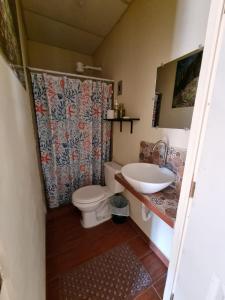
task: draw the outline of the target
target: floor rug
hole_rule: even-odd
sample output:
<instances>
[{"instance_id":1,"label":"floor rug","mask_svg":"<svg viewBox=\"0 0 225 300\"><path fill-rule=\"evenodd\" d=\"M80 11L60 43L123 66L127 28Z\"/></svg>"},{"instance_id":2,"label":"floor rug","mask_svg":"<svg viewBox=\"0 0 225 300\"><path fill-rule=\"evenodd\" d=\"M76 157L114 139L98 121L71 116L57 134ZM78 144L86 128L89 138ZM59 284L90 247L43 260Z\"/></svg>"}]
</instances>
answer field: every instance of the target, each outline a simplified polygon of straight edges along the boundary
<instances>
[{"instance_id":1,"label":"floor rug","mask_svg":"<svg viewBox=\"0 0 225 300\"><path fill-rule=\"evenodd\" d=\"M140 292L151 285L152 280L149 274L133 252L128 245L120 245L103 254L88 261L80 265L72 271L60 276L59 281L60 289L60 300L112 300L133 299Z\"/></svg>"}]
</instances>

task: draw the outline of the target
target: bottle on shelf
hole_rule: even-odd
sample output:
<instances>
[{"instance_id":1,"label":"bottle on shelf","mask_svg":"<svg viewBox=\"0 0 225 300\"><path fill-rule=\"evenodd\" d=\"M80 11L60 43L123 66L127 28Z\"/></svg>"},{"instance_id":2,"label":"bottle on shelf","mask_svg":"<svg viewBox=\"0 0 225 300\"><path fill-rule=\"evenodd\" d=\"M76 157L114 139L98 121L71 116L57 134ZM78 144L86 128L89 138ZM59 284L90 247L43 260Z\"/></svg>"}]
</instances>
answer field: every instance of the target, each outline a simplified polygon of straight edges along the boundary
<instances>
[{"instance_id":1,"label":"bottle on shelf","mask_svg":"<svg viewBox=\"0 0 225 300\"><path fill-rule=\"evenodd\" d=\"M119 118L119 105L117 101L117 99L115 99L114 106L114 118L117 119Z\"/></svg>"},{"instance_id":2,"label":"bottle on shelf","mask_svg":"<svg viewBox=\"0 0 225 300\"><path fill-rule=\"evenodd\" d=\"M121 103L119 105L119 114L118 118L123 118L125 115L125 110L124 105L125 104Z\"/></svg>"}]
</instances>

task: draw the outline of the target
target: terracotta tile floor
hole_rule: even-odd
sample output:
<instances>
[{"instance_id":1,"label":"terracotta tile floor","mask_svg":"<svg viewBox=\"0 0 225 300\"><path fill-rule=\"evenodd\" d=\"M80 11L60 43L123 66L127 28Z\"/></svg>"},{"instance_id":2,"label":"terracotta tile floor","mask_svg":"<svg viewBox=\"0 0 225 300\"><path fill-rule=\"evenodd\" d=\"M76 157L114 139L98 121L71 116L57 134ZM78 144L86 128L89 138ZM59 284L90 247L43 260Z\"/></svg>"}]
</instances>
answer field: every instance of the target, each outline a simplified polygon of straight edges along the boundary
<instances>
[{"instance_id":1,"label":"terracotta tile floor","mask_svg":"<svg viewBox=\"0 0 225 300\"><path fill-rule=\"evenodd\" d=\"M47 300L58 300L58 285L57 276L74 268L78 265L122 243L127 243L142 262L150 274L153 280L152 286L138 295L137 300L158 300L162 299L165 284L167 268L149 248L142 235L133 225L131 221L119 225L115 224L110 220L94 228L88 229L82 228L80 224L80 213L71 205L53 210L48 213L47 222Z\"/></svg>"}]
</instances>

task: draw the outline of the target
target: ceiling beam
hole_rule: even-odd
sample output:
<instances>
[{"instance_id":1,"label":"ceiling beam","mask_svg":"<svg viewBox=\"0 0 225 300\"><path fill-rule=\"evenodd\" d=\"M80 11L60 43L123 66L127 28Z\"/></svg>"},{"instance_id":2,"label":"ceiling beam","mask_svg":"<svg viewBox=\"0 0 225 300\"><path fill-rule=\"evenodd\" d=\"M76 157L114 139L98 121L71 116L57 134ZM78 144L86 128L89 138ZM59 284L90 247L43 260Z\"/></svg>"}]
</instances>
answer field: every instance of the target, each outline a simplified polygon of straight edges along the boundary
<instances>
[{"instance_id":1,"label":"ceiling beam","mask_svg":"<svg viewBox=\"0 0 225 300\"><path fill-rule=\"evenodd\" d=\"M58 19L53 18L48 16L44 14L39 13L31 9L23 8L24 12L26 12L34 14L38 16L46 18L52 21L57 22L62 24L73 28L84 32L95 36L98 38L104 38L104 36L102 35L97 34L87 30L81 28L77 26L75 26L69 23L61 21Z\"/></svg>"}]
</instances>

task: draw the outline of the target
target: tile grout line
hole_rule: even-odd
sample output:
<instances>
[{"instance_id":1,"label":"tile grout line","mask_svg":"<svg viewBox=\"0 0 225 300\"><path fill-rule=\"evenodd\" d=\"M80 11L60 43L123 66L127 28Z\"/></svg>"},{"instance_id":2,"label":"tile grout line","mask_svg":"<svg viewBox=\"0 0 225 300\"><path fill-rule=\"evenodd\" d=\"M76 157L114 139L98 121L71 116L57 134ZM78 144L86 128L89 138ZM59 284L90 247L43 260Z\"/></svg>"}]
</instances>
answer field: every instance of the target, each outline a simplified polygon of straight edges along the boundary
<instances>
[{"instance_id":1,"label":"tile grout line","mask_svg":"<svg viewBox=\"0 0 225 300\"><path fill-rule=\"evenodd\" d=\"M157 282L163 278L163 275L164 277L167 272L166 272L160 276L154 283L154 284L159 283Z\"/></svg>"},{"instance_id":2,"label":"tile grout line","mask_svg":"<svg viewBox=\"0 0 225 300\"><path fill-rule=\"evenodd\" d=\"M137 235L132 237L125 242L121 242L118 244L114 245L114 247L121 246L119 245L125 244L123 245L128 245L128 243L138 237L138 234L136 233ZM54 275L51 279L50 277L49 280L50 282L56 280L60 275L61 274L56 274L58 275ZM135 253L135 255L138 259L140 262L141 258L142 258L148 255L150 253L147 253L143 255L144 256L138 257ZM110 250L108 249L98 254L97 256L104 254L106 252ZM57 256L61 256L61 254L64 254L68 251L64 251L64 252L56 254L56 256L54 258ZM84 263L87 260L82 261L79 265L74 266L74 268ZM94 257L90 257L87 261L92 259L96 257L96 256L92 256ZM152 250L150 249L149 249L150 251Z\"/></svg>"},{"instance_id":3,"label":"tile grout line","mask_svg":"<svg viewBox=\"0 0 225 300\"><path fill-rule=\"evenodd\" d=\"M144 254L138 258L141 260L145 258L145 257L151 254L155 254L153 252L149 247L149 252Z\"/></svg>"},{"instance_id":4,"label":"tile grout line","mask_svg":"<svg viewBox=\"0 0 225 300\"><path fill-rule=\"evenodd\" d=\"M133 300L138 300L138 298L146 294L147 291L153 287L151 286L146 288L145 289L137 294Z\"/></svg>"},{"instance_id":5,"label":"tile grout line","mask_svg":"<svg viewBox=\"0 0 225 300\"><path fill-rule=\"evenodd\" d=\"M126 242L122 242L118 244L115 245L118 245L122 243L126 243L125 244L129 242L138 237L143 238L133 229L135 228L132 228L133 227L129 225L131 224L128 224L131 228L135 233L135 235L127 240ZM62 251L57 252L59 253L54 254L46 255L47 258L50 258L55 257L59 255L64 254L67 252L68 252L68 250L64 250ZM83 238L84 237L80 237L76 240L82 240ZM71 250L70 248L69 252Z\"/></svg>"},{"instance_id":6,"label":"tile grout line","mask_svg":"<svg viewBox=\"0 0 225 300\"><path fill-rule=\"evenodd\" d=\"M67 212L51 218L45 226L50 228L47 234L50 237L48 243L49 245L49 249L47 257L47 269L48 277L46 281L49 299L51 299L52 292L54 295L55 288L58 284L58 280L60 276L74 269L80 265L122 244L128 245L131 244L131 248L139 262L144 266L148 274L151 275L146 266L141 262L155 252L150 248L147 240L140 230L137 230L135 226L127 220L127 225L120 227L121 226L111 224L114 229L112 231L110 224L103 226L96 231L97 236L101 236L103 240L106 239L106 246L102 246L102 242L94 239L94 244L89 248L95 252L95 255L89 257L88 251L82 254L79 250L80 256L78 260L75 255L70 255L76 247L72 244L75 240L75 244L79 244L80 236L81 235L85 242L89 237L89 233L86 237L79 228L81 224L73 219L78 220L78 215L71 217L70 208ZM157 292L156 286L166 273L161 272L162 268L156 272L159 276L157 280L153 282L139 294L136 295L135 298L142 295L147 296L150 289L158 300L162 300L159 294L161 291L161 286L160 284ZM64 237L64 228L65 229L70 232L62 239L66 242L63 247L59 244L60 242L61 237ZM116 237L112 240L106 236L109 234L116 233ZM151 264L148 263L152 260L147 259L147 265L151 268ZM70 231L69 228L74 228L75 225L77 229ZM54 234L57 235L55 239L50 236ZM68 253L68 257L64 259L65 253ZM86 243L82 243L82 247L86 247ZM63 231L61 226L58 225L62 223L63 225ZM153 268L154 268L156 261L154 260ZM88 259L84 259L88 255ZM54 300L59 300L53 297Z\"/></svg>"},{"instance_id":7,"label":"tile grout line","mask_svg":"<svg viewBox=\"0 0 225 300\"><path fill-rule=\"evenodd\" d=\"M153 285L152 283L152 287L155 291L160 299L162 300L162 299L157 290L155 286L155 284L156 284L164 277L166 273L163 274L163 275L158 278L160 279L157 279L154 283Z\"/></svg>"},{"instance_id":8,"label":"tile grout line","mask_svg":"<svg viewBox=\"0 0 225 300\"><path fill-rule=\"evenodd\" d=\"M162 300L162 299L154 285L152 287L155 292L159 298L161 300Z\"/></svg>"}]
</instances>

